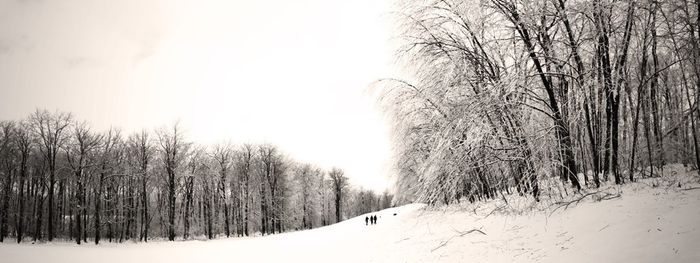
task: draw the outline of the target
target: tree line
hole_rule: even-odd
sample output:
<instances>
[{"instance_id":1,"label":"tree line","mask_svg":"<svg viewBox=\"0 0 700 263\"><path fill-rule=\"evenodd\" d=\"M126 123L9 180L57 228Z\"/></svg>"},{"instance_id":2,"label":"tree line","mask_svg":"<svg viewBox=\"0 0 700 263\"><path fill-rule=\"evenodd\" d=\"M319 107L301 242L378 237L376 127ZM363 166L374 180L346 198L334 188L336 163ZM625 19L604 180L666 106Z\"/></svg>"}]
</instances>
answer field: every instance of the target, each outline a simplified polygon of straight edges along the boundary
<instances>
[{"instance_id":1,"label":"tree line","mask_svg":"<svg viewBox=\"0 0 700 263\"><path fill-rule=\"evenodd\" d=\"M700 86L700 2L689 0L533 0L433 0L425 2L404 1L399 4L398 28L403 42L397 55L408 76L404 79L384 79L377 82L383 92L381 102L393 122L394 148L396 152L397 198L404 201L420 200L432 203L449 203L465 198L471 201L495 198L504 192L530 194L536 201L547 190L569 184L575 192L587 187L596 188L608 181L621 184L641 178L663 175L665 163L681 163L696 170L700 164L697 129Z\"/></svg>"},{"instance_id":2,"label":"tree line","mask_svg":"<svg viewBox=\"0 0 700 263\"><path fill-rule=\"evenodd\" d=\"M124 136L118 128L97 132L86 122L76 120L72 114L58 111L37 110L24 120L0 121L0 241L13 236L17 243L30 239L34 241L73 240L78 244L92 240L96 245L101 242L146 241L153 238L184 239L263 235L313 228L332 224L357 215L383 209L392 205L392 196L386 192L382 194L352 187L342 169L336 168L326 171L312 164L295 161L272 144L252 144L234 145L227 143L205 146L188 141L178 123L149 132L145 130Z\"/></svg>"}]
</instances>

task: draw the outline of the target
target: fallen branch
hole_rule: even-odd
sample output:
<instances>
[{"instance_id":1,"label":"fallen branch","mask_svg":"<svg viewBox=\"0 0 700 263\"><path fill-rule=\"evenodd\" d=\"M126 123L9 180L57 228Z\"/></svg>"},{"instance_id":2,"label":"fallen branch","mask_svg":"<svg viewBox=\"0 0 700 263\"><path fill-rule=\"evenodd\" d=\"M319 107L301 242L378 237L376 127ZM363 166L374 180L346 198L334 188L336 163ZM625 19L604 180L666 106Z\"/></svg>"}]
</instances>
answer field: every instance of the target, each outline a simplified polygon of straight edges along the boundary
<instances>
[{"instance_id":1,"label":"fallen branch","mask_svg":"<svg viewBox=\"0 0 700 263\"><path fill-rule=\"evenodd\" d=\"M572 205L576 205L589 196L594 196L594 200L596 195L601 193L605 193L606 194L595 201L608 200L609 200L621 197L621 195L619 194L613 194L605 192L598 191L594 192L587 193L576 199L569 201L565 202L559 201L561 202L556 202L555 205L559 205L550 213L550 216L560 208L564 208L563 210L569 209L567 208Z\"/></svg>"},{"instance_id":2,"label":"fallen branch","mask_svg":"<svg viewBox=\"0 0 700 263\"><path fill-rule=\"evenodd\" d=\"M491 215L497 212L498 211L504 210L502 209L506 207L506 205L500 206L497 205L494 209L490 211L487 215L482 218L482 219L486 219L487 218Z\"/></svg>"},{"instance_id":3,"label":"fallen branch","mask_svg":"<svg viewBox=\"0 0 700 263\"><path fill-rule=\"evenodd\" d=\"M454 235L450 237L450 238L446 240L441 242L438 246L432 249L431 252L433 252L438 249L445 246L446 245L454 238L457 237L462 237L465 235L470 234L468 233L478 232L484 235L486 235L486 233L485 233L479 229L474 229L467 231L460 231L453 228L454 231L458 233L458 235Z\"/></svg>"},{"instance_id":4,"label":"fallen branch","mask_svg":"<svg viewBox=\"0 0 700 263\"><path fill-rule=\"evenodd\" d=\"M467 234L469 234L473 232L478 232L484 235L488 235L479 229L474 229L467 231L463 232L456 230L454 230L460 234L459 236L461 237Z\"/></svg>"},{"instance_id":5,"label":"fallen branch","mask_svg":"<svg viewBox=\"0 0 700 263\"><path fill-rule=\"evenodd\" d=\"M395 243L399 243L406 240L410 239L410 237L409 237L402 239L395 242Z\"/></svg>"},{"instance_id":6,"label":"fallen branch","mask_svg":"<svg viewBox=\"0 0 700 263\"><path fill-rule=\"evenodd\" d=\"M441 244L431 250L431 253L440 248L446 245L452 238L451 238L446 241L441 242Z\"/></svg>"},{"instance_id":7,"label":"fallen branch","mask_svg":"<svg viewBox=\"0 0 700 263\"><path fill-rule=\"evenodd\" d=\"M616 194L606 193L606 195L605 195L598 200L598 201L603 200L609 200L621 197L621 195L620 194Z\"/></svg>"},{"instance_id":8,"label":"fallen branch","mask_svg":"<svg viewBox=\"0 0 700 263\"><path fill-rule=\"evenodd\" d=\"M559 205L549 214L551 215L552 214L560 208L564 207L563 211L564 210L568 209L569 206L573 204L577 204L587 197L601 192L591 192L581 196L580 198L566 202L562 202L562 201L554 203L556 204L554 205Z\"/></svg>"}]
</instances>

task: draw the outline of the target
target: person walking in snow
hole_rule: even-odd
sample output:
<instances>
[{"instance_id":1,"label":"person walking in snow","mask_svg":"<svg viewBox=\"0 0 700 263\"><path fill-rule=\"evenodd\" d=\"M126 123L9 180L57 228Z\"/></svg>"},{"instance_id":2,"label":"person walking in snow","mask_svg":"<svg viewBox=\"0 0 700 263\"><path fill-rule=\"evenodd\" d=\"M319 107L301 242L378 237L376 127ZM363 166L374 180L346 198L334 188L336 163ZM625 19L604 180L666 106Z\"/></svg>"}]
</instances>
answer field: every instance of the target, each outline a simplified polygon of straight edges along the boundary
<instances>
[{"instance_id":1,"label":"person walking in snow","mask_svg":"<svg viewBox=\"0 0 700 263\"><path fill-rule=\"evenodd\" d=\"M365 220L366 224L367 226L368 224L368 220L370 219L366 216Z\"/></svg>"},{"instance_id":2,"label":"person walking in snow","mask_svg":"<svg viewBox=\"0 0 700 263\"><path fill-rule=\"evenodd\" d=\"M373 215L373 224L376 224L377 223L377 219L376 215Z\"/></svg>"}]
</instances>

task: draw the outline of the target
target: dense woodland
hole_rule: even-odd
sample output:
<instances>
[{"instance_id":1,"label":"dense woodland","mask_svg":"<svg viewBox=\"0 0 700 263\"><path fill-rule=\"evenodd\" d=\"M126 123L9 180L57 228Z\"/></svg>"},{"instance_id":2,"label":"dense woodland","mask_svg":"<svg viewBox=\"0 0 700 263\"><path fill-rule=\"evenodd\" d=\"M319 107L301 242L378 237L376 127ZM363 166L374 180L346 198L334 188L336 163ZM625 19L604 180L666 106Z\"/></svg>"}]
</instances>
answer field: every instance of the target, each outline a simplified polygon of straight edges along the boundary
<instances>
[{"instance_id":1,"label":"dense woodland","mask_svg":"<svg viewBox=\"0 0 700 263\"><path fill-rule=\"evenodd\" d=\"M394 147L396 151L397 199L401 202L420 200L430 203L450 203L465 198L471 201L493 199L509 193L518 193L539 200L545 190L558 188L569 194L588 188L597 188L606 183L624 184L642 177L662 176L664 164L681 163L695 170L700 164L698 145L698 104L700 92L700 1L686 0L466 0L431 0L427 1L405 1L400 4L399 27L403 42L398 53L408 77L401 79L384 79L377 82L383 92L382 102L394 124Z\"/></svg>"},{"instance_id":2,"label":"dense woodland","mask_svg":"<svg viewBox=\"0 0 700 263\"><path fill-rule=\"evenodd\" d=\"M352 188L341 169L323 170L311 164L296 162L273 145L242 145L220 144L207 147L188 141L177 124L159 129L154 132L142 131L125 136L117 129L96 131L86 122L76 120L71 113L37 110L24 120L0 122L0 241L10 237L17 242L32 241L73 240L78 243L91 241L96 244L100 242L147 241L152 238L187 239L275 234L293 230L309 229L335 223L347 218L389 207L393 197L387 193L377 194L371 191Z\"/></svg>"}]
</instances>

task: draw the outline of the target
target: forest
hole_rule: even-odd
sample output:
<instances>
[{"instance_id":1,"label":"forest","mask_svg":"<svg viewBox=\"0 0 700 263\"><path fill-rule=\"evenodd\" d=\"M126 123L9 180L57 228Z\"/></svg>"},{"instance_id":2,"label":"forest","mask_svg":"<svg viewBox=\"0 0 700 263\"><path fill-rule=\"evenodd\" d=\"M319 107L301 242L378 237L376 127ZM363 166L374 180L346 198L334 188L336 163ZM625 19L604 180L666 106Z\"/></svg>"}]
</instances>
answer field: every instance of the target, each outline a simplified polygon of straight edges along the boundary
<instances>
[{"instance_id":1,"label":"forest","mask_svg":"<svg viewBox=\"0 0 700 263\"><path fill-rule=\"evenodd\" d=\"M432 0L423 2L403 1L399 4L398 27L402 40L397 59L409 77L381 79L374 84L382 93L381 104L392 121L397 180L396 198L398 202L422 201L432 204L449 204L465 198L471 201L495 199L511 193L530 196L537 202L543 194L571 195L586 189L595 189L606 183L623 184L644 178L664 176L664 164L678 163L695 170L700 164L698 149L697 105L700 95L700 2L688 0L646 0L640 1L582 0Z\"/></svg>"},{"instance_id":2,"label":"forest","mask_svg":"<svg viewBox=\"0 0 700 263\"><path fill-rule=\"evenodd\" d=\"M151 131L145 130L125 136L119 129L111 128L105 131L95 131L88 122L78 120L71 113L38 109L25 119L0 122L0 241L11 238L17 242L35 241L71 240L79 244L91 241L97 244L101 242L147 241L154 239L183 240L241 236L266 235L326 226L354 216L386 208L392 206L392 196L388 192L378 193L351 186L342 169L334 168L326 171L313 164L297 162L273 144L232 144L200 145L188 140L178 123Z\"/></svg>"}]
</instances>

